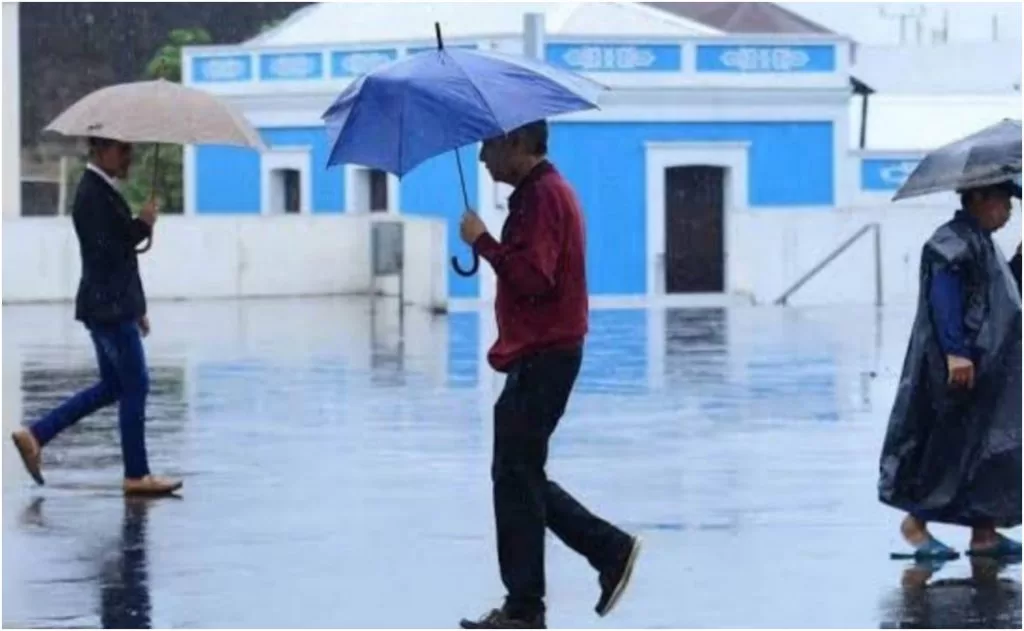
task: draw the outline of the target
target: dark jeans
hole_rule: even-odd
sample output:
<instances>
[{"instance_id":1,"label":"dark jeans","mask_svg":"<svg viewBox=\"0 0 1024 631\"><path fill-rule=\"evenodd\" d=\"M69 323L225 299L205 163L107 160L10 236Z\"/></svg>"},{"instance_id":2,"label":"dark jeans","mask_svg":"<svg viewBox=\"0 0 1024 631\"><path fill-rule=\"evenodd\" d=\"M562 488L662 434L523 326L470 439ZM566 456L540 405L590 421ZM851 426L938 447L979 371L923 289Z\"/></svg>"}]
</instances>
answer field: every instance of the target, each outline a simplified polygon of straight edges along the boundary
<instances>
[{"instance_id":1,"label":"dark jeans","mask_svg":"<svg viewBox=\"0 0 1024 631\"><path fill-rule=\"evenodd\" d=\"M508 592L505 609L515 617L531 617L544 611L545 580L544 563L545 528L549 527L566 545L586 558L599 573L611 568L629 551L631 540L627 534L591 513L555 483L548 480L545 471L549 440L563 414L581 365L582 349L541 353L518 362L509 371L504 389L495 405L495 423L492 474L499 563L503 582Z\"/></svg>"},{"instance_id":2,"label":"dark jeans","mask_svg":"<svg viewBox=\"0 0 1024 631\"><path fill-rule=\"evenodd\" d=\"M125 478L137 478L149 475L144 430L145 408L149 382L140 332L135 322L125 322L111 325L94 325L88 327L96 352L100 375L99 383L75 395L31 426L31 431L41 445L47 444L61 432L85 417L115 402L119 402L119 423Z\"/></svg>"}]
</instances>

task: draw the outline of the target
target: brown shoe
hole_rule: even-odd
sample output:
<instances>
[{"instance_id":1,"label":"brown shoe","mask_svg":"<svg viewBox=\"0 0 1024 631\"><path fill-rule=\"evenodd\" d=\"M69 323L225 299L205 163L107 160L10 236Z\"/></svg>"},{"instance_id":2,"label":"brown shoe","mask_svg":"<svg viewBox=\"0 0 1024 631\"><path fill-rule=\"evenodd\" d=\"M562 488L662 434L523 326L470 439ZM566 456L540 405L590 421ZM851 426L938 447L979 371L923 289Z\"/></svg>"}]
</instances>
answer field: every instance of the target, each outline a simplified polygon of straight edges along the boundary
<instances>
[{"instance_id":1,"label":"brown shoe","mask_svg":"<svg viewBox=\"0 0 1024 631\"><path fill-rule=\"evenodd\" d=\"M156 476L148 475L142 478L125 479L123 486L125 495L141 495L156 496L172 494L182 488L183 482L178 480Z\"/></svg>"},{"instance_id":2,"label":"brown shoe","mask_svg":"<svg viewBox=\"0 0 1024 631\"><path fill-rule=\"evenodd\" d=\"M31 432L27 429L19 429L12 433L12 440L21 457L27 471L36 483L40 485L44 485L44 480L41 474L41 448L37 440Z\"/></svg>"}]
</instances>

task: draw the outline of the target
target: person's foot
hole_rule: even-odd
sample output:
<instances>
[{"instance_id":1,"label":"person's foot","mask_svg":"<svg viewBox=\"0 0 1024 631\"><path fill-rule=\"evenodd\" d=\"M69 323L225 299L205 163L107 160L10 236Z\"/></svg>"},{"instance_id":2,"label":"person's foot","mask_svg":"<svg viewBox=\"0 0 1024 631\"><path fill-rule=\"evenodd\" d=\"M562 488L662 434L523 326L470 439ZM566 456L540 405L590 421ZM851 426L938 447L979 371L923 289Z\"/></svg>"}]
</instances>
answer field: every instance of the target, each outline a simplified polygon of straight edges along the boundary
<instances>
[{"instance_id":1,"label":"person's foot","mask_svg":"<svg viewBox=\"0 0 1024 631\"><path fill-rule=\"evenodd\" d=\"M928 530L927 525L912 516L908 515L901 524L901 534L914 550L910 553L892 553L890 557L894 559L939 560L954 560L960 557L960 553L954 549L934 538Z\"/></svg>"},{"instance_id":2,"label":"person's foot","mask_svg":"<svg viewBox=\"0 0 1024 631\"><path fill-rule=\"evenodd\" d=\"M546 629L544 614L540 614L529 619L520 619L511 617L505 613L504 609L495 609L476 621L464 619L460 622L461 629Z\"/></svg>"},{"instance_id":3,"label":"person's foot","mask_svg":"<svg viewBox=\"0 0 1024 631\"><path fill-rule=\"evenodd\" d=\"M19 454L28 473L37 484L44 485L44 480L41 474L41 447L38 441L30 430L22 428L17 430L12 433L12 440Z\"/></svg>"},{"instance_id":4,"label":"person's foot","mask_svg":"<svg viewBox=\"0 0 1024 631\"><path fill-rule=\"evenodd\" d=\"M918 548L928 543L930 538L930 534L927 529L927 525L918 520L911 515L907 515L901 523L900 528L901 534L907 542L914 548Z\"/></svg>"},{"instance_id":5,"label":"person's foot","mask_svg":"<svg viewBox=\"0 0 1024 631\"><path fill-rule=\"evenodd\" d=\"M973 537L968 551L968 555L974 557L1001 558L1020 558L1022 554L1022 548L1021 543L1004 536L993 531L989 537Z\"/></svg>"},{"instance_id":6,"label":"person's foot","mask_svg":"<svg viewBox=\"0 0 1024 631\"><path fill-rule=\"evenodd\" d=\"M594 611L600 616L606 616L617 604L629 583L635 564L641 548L641 540L637 537L630 537L630 547L623 554L614 568L602 572L599 578L601 589L601 594Z\"/></svg>"},{"instance_id":7,"label":"person's foot","mask_svg":"<svg viewBox=\"0 0 1024 631\"><path fill-rule=\"evenodd\" d=\"M180 480L150 475L139 478L125 478L123 488L125 495L133 495L156 496L172 494L182 488L183 482Z\"/></svg>"}]
</instances>

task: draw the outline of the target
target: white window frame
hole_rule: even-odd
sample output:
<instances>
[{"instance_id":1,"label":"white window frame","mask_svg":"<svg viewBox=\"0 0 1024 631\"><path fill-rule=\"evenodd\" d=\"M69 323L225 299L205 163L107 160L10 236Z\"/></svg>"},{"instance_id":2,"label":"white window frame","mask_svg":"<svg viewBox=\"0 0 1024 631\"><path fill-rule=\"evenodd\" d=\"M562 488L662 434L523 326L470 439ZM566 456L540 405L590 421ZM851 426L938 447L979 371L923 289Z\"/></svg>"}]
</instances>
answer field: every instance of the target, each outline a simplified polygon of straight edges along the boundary
<instances>
[{"instance_id":1,"label":"white window frame","mask_svg":"<svg viewBox=\"0 0 1024 631\"><path fill-rule=\"evenodd\" d=\"M369 208L365 208L357 201L357 193L364 189L360 184L359 179L366 176L371 169L363 166L348 164L344 168L345 213L359 214L388 215L400 214L400 182L398 177L390 173L385 173L387 180L387 192L388 202L386 211L370 212Z\"/></svg>"},{"instance_id":2,"label":"white window frame","mask_svg":"<svg viewBox=\"0 0 1024 631\"><path fill-rule=\"evenodd\" d=\"M294 170L299 172L300 182L300 206L298 215L306 215L312 213L312 196L313 192L311 166L311 146L276 146L261 153L260 202L261 214L266 215L284 215L289 213L275 211L271 209L273 178L273 172L280 170Z\"/></svg>"}]
</instances>

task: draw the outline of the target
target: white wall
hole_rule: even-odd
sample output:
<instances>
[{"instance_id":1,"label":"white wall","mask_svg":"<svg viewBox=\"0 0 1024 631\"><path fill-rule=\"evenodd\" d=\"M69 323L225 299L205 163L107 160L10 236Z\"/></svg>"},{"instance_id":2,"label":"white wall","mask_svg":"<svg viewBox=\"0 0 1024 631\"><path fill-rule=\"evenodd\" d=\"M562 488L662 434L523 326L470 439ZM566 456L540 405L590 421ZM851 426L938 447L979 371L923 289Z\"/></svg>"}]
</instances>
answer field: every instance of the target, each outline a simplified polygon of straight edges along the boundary
<instances>
[{"instance_id":1,"label":"white wall","mask_svg":"<svg viewBox=\"0 0 1024 631\"><path fill-rule=\"evenodd\" d=\"M764 211L736 213L730 216L728 261L735 291L752 295L758 304L771 303L836 248L866 224L880 221L883 297L885 304L916 301L918 285L918 265L923 244L936 228L950 218L954 212L950 206L915 206L900 203L868 208L839 209L832 212ZM873 302L875 277L873 239L869 232L790 298L790 305L813 305ZM1010 223L994 237L1008 258L1012 255L1021 239L1021 218L1019 208L1015 208Z\"/></svg>"},{"instance_id":2,"label":"white wall","mask_svg":"<svg viewBox=\"0 0 1024 631\"><path fill-rule=\"evenodd\" d=\"M148 298L153 300L354 294L368 294L371 285L370 248L371 216L291 216L242 217L220 216L198 217L164 216L158 224L152 249L139 257ZM3 303L73 300L80 275L79 248L68 217L34 217L3 220ZM423 218L392 217L405 223L405 286L407 303L434 309L447 309L445 224L441 221Z\"/></svg>"},{"instance_id":3,"label":"white wall","mask_svg":"<svg viewBox=\"0 0 1024 631\"><path fill-rule=\"evenodd\" d=\"M152 250L141 256L144 284L151 300L361 294L370 292L370 233L372 221L395 220L405 223L405 290L407 303L434 309L448 308L446 227L442 220L391 215L230 217L226 216L162 217ZM752 297L757 304L770 304L839 245L868 222L881 223L883 296L886 304L916 301L918 265L921 247L932 231L952 215L951 207L891 204L883 206L822 211L780 210L732 213L729 217L728 267L734 293ZM79 249L68 217L4 219L3 224L3 303L72 300L79 280ZM788 302L793 305L871 304L874 299L875 270L872 235L867 234L800 290ZM1021 213L1015 208L1010 224L996 235L996 241L1009 257L1021 239ZM397 283L384 279L377 286L393 296Z\"/></svg>"},{"instance_id":4,"label":"white wall","mask_svg":"<svg viewBox=\"0 0 1024 631\"><path fill-rule=\"evenodd\" d=\"M2 113L2 162L3 216L19 216L21 212L20 121L20 52L19 29L19 4L15 2L3 2L2 7L2 44L3 48L2 63L3 100Z\"/></svg>"}]
</instances>

